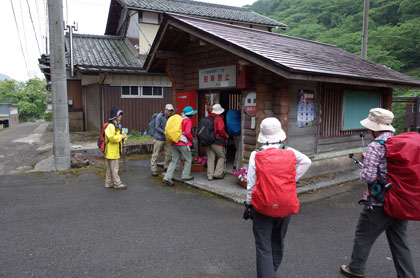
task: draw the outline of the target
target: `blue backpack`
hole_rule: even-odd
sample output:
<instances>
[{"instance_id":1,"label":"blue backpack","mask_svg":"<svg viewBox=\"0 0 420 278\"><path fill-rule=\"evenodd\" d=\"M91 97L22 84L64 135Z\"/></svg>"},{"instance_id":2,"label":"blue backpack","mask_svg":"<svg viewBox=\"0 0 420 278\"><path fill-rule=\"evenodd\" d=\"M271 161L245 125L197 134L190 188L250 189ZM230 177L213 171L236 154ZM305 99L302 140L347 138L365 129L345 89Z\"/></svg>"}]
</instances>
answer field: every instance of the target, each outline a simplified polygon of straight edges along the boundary
<instances>
[{"instance_id":1,"label":"blue backpack","mask_svg":"<svg viewBox=\"0 0 420 278\"><path fill-rule=\"evenodd\" d=\"M236 136L241 134L241 119L240 112L237 110L231 109L233 110L229 110L226 115L226 122L228 133L228 134L232 136Z\"/></svg>"}]
</instances>

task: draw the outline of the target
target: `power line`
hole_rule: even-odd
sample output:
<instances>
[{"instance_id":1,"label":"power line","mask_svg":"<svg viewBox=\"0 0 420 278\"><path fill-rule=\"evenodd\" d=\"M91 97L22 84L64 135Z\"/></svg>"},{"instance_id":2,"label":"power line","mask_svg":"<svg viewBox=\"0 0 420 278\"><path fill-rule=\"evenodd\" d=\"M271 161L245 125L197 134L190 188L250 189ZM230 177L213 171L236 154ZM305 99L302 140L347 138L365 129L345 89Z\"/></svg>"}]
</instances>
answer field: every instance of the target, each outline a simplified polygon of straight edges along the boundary
<instances>
[{"instance_id":1,"label":"power line","mask_svg":"<svg viewBox=\"0 0 420 278\"><path fill-rule=\"evenodd\" d=\"M29 12L30 18L34 32L35 38L36 40L39 53L40 57L41 55L41 53L39 43L36 32L32 16L30 6L28 0L26 0L26 4L27 2Z\"/></svg>"},{"instance_id":2,"label":"power line","mask_svg":"<svg viewBox=\"0 0 420 278\"><path fill-rule=\"evenodd\" d=\"M48 44L49 26L49 22L48 5L47 0L43 0L44 4L43 6L45 13L44 12L45 16L45 49L46 50L45 54L48 54Z\"/></svg>"},{"instance_id":3,"label":"power line","mask_svg":"<svg viewBox=\"0 0 420 278\"><path fill-rule=\"evenodd\" d=\"M25 24L24 20L23 11L21 0L19 1L21 14L22 24L23 33L24 43L26 52L26 56L28 60L29 59L28 46L26 38L26 31ZM28 67L28 71L29 73L29 69Z\"/></svg>"},{"instance_id":4,"label":"power line","mask_svg":"<svg viewBox=\"0 0 420 278\"><path fill-rule=\"evenodd\" d=\"M40 33L41 38L42 38L42 34L41 21L41 17L39 11L38 4L38 0L35 0L36 10L38 18L38 25ZM43 46L43 42L41 39L41 49Z\"/></svg>"},{"instance_id":5,"label":"power line","mask_svg":"<svg viewBox=\"0 0 420 278\"><path fill-rule=\"evenodd\" d=\"M66 0L66 21L68 22L69 19L68 14L68 0Z\"/></svg>"},{"instance_id":6,"label":"power line","mask_svg":"<svg viewBox=\"0 0 420 278\"><path fill-rule=\"evenodd\" d=\"M17 30L19 40L22 53L26 67L26 70L29 78L29 76L28 65L26 59L22 44L21 37L20 39L20 34L17 21L16 18L15 12L12 0L10 0L13 12L15 22Z\"/></svg>"}]
</instances>

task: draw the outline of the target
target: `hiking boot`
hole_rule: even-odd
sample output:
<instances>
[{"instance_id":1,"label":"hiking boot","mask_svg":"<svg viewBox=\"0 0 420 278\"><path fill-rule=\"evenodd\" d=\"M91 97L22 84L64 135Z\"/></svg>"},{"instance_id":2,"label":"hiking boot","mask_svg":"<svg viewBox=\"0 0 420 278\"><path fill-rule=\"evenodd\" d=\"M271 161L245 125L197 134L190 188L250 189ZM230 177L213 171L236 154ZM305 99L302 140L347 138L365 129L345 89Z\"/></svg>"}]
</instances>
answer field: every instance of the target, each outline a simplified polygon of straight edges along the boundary
<instances>
[{"instance_id":1,"label":"hiking boot","mask_svg":"<svg viewBox=\"0 0 420 278\"><path fill-rule=\"evenodd\" d=\"M363 274L358 274L351 271L347 265L342 265L340 268L340 270L341 274L342 274L347 277L352 278L362 278L366 276Z\"/></svg>"},{"instance_id":2,"label":"hiking boot","mask_svg":"<svg viewBox=\"0 0 420 278\"><path fill-rule=\"evenodd\" d=\"M117 186L114 186L114 189L123 190L123 189L127 189L127 186L123 184L121 184Z\"/></svg>"},{"instance_id":3,"label":"hiking boot","mask_svg":"<svg viewBox=\"0 0 420 278\"><path fill-rule=\"evenodd\" d=\"M163 181L167 186L172 187L175 185L173 181L171 181L163 179Z\"/></svg>"},{"instance_id":4,"label":"hiking boot","mask_svg":"<svg viewBox=\"0 0 420 278\"><path fill-rule=\"evenodd\" d=\"M113 188L113 184L105 184L104 187L107 188Z\"/></svg>"},{"instance_id":5,"label":"hiking boot","mask_svg":"<svg viewBox=\"0 0 420 278\"><path fill-rule=\"evenodd\" d=\"M214 176L214 179L224 179L225 175L224 173L220 176Z\"/></svg>"},{"instance_id":6,"label":"hiking boot","mask_svg":"<svg viewBox=\"0 0 420 278\"><path fill-rule=\"evenodd\" d=\"M194 180L194 176L190 176L190 177L184 179L184 178L181 180L186 181Z\"/></svg>"},{"instance_id":7,"label":"hiking boot","mask_svg":"<svg viewBox=\"0 0 420 278\"><path fill-rule=\"evenodd\" d=\"M151 174L153 176L158 176L158 172L156 171L152 171Z\"/></svg>"}]
</instances>

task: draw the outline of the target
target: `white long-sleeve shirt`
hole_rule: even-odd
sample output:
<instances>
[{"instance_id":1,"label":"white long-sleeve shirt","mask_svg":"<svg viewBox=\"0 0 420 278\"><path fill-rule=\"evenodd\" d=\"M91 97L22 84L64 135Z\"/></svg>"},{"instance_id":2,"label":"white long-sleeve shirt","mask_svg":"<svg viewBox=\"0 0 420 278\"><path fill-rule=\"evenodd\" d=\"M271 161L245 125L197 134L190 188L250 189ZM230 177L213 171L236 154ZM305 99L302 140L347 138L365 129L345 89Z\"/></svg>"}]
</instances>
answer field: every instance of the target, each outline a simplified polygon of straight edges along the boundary
<instances>
[{"instance_id":1,"label":"white long-sleeve shirt","mask_svg":"<svg viewBox=\"0 0 420 278\"><path fill-rule=\"evenodd\" d=\"M255 186L256 178L255 156L257 152L253 150L250 157L248 170L247 181L247 198L246 202L251 205L252 192ZM309 168L311 164L311 160L304 154L288 146L287 149L293 151L296 157L296 182L306 173ZM272 148L279 148L279 144L272 144L270 145L266 145L262 147L263 149Z\"/></svg>"}]
</instances>

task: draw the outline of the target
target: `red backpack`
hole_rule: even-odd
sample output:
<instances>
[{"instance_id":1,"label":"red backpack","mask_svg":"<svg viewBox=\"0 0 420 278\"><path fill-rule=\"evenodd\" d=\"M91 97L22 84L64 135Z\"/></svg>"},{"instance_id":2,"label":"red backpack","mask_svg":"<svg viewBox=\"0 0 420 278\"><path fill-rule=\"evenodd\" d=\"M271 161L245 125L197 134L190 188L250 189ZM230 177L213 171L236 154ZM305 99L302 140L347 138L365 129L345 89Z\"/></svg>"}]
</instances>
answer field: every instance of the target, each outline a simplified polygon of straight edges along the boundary
<instances>
[{"instance_id":1,"label":"red backpack","mask_svg":"<svg viewBox=\"0 0 420 278\"><path fill-rule=\"evenodd\" d=\"M396 219L420 221L420 134L415 132L407 132L389 138L385 141L379 143L383 144L386 148L387 172L387 182L393 185L386 191L385 196L384 209L387 214Z\"/></svg>"},{"instance_id":2,"label":"red backpack","mask_svg":"<svg viewBox=\"0 0 420 278\"><path fill-rule=\"evenodd\" d=\"M103 153L105 153L106 146L105 137L105 130L107 127L109 123L110 122L107 122L103 124L100 135L98 139L97 143L99 150Z\"/></svg>"},{"instance_id":3,"label":"red backpack","mask_svg":"<svg viewBox=\"0 0 420 278\"><path fill-rule=\"evenodd\" d=\"M282 217L297 214L299 210L299 203L296 190L296 157L293 151L287 150L284 145L280 145L280 148L269 148L258 151L255 156L256 176L256 182L255 187L252 193L252 205L255 210L261 214L273 217Z\"/></svg>"}]
</instances>

